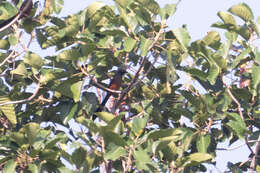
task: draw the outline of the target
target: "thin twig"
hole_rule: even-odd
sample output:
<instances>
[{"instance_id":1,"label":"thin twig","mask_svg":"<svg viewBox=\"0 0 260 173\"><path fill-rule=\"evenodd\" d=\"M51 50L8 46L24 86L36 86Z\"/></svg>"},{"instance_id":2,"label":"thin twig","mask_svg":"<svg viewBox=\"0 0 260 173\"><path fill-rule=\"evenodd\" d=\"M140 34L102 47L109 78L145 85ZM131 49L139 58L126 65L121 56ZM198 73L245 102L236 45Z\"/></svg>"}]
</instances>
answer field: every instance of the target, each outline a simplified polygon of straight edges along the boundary
<instances>
[{"instance_id":1,"label":"thin twig","mask_svg":"<svg viewBox=\"0 0 260 173\"><path fill-rule=\"evenodd\" d=\"M239 145L238 146L226 148L218 148L215 150L219 150L230 151L238 149L244 146L245 145L247 144L245 143ZM260 143L260 139L256 140L251 140L247 142L249 143L254 143L255 142Z\"/></svg>"},{"instance_id":2,"label":"thin twig","mask_svg":"<svg viewBox=\"0 0 260 173\"><path fill-rule=\"evenodd\" d=\"M10 104L17 104L26 102L30 101L36 96L38 92L41 87L40 83L38 83L36 88L34 92L31 96L27 98L22 100L12 101L7 102L3 103L0 103L0 106L2 106Z\"/></svg>"},{"instance_id":3,"label":"thin twig","mask_svg":"<svg viewBox=\"0 0 260 173\"><path fill-rule=\"evenodd\" d=\"M122 92L118 101L115 105L114 107L117 108L123 100L124 99L126 94L135 86L140 83L145 76L149 73L152 68L153 64L157 61L157 57L156 57L154 62L149 68L146 73L141 80L138 80L139 76L143 70L146 63L147 59L146 57L143 57L141 64L135 75L135 76L130 83ZM165 26L165 20L163 20L161 24L161 27L159 31L155 37L154 40L150 46L149 45L148 51L150 51L157 42L159 40L160 36L163 32L163 30Z\"/></svg>"},{"instance_id":4,"label":"thin twig","mask_svg":"<svg viewBox=\"0 0 260 173\"><path fill-rule=\"evenodd\" d=\"M253 173L254 170L256 165L257 157L259 156L260 142L260 135L259 135L257 143L255 149L254 155L251 162L250 167L249 173Z\"/></svg>"},{"instance_id":5,"label":"thin twig","mask_svg":"<svg viewBox=\"0 0 260 173\"><path fill-rule=\"evenodd\" d=\"M15 54L16 48L16 46L13 51L12 49L12 52L0 63L0 67L6 63L10 58L13 58L11 57Z\"/></svg>"},{"instance_id":6,"label":"thin twig","mask_svg":"<svg viewBox=\"0 0 260 173\"><path fill-rule=\"evenodd\" d=\"M14 19L9 23L1 28L0 27L0 32L4 31L6 29L12 25L18 20L19 20L19 19L23 14L24 13L29 9L27 8L31 8L29 7L32 2L32 0L28 0L25 5L24 8L20 9L19 13L18 13Z\"/></svg>"},{"instance_id":7,"label":"thin twig","mask_svg":"<svg viewBox=\"0 0 260 173\"><path fill-rule=\"evenodd\" d=\"M244 120L243 114L241 109L241 105L237 99L235 98L230 89L230 86L227 85L224 80L224 76L222 76L222 81L223 83L226 87L226 89L228 93L231 98L237 105L237 107L240 117Z\"/></svg>"},{"instance_id":8,"label":"thin twig","mask_svg":"<svg viewBox=\"0 0 260 173\"><path fill-rule=\"evenodd\" d=\"M97 87L102 89L108 92L115 93L116 93L120 94L121 92L122 91L115 90L108 88L97 82L96 78L91 76L92 75L88 74L88 72L82 67L78 67L80 68L82 73L86 75L91 81L93 85L97 86Z\"/></svg>"}]
</instances>

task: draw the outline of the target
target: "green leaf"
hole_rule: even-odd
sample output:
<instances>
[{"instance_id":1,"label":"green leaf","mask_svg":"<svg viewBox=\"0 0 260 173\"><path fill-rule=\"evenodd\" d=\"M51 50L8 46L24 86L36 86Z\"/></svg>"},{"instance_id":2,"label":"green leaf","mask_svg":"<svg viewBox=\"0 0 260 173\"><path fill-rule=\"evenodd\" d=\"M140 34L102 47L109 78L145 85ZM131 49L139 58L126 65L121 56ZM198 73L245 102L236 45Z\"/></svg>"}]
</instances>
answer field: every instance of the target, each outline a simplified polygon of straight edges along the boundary
<instances>
[{"instance_id":1,"label":"green leaf","mask_svg":"<svg viewBox=\"0 0 260 173\"><path fill-rule=\"evenodd\" d=\"M81 146L80 148L77 148L72 154L72 160L74 164L75 164L77 168L80 168L83 163L86 159L87 154L85 148L84 150Z\"/></svg>"},{"instance_id":2,"label":"green leaf","mask_svg":"<svg viewBox=\"0 0 260 173\"><path fill-rule=\"evenodd\" d=\"M8 40L11 45L14 46L18 43L18 39L14 34L10 34L8 37Z\"/></svg>"},{"instance_id":3,"label":"green leaf","mask_svg":"<svg viewBox=\"0 0 260 173\"><path fill-rule=\"evenodd\" d=\"M239 3L239 4L232 6L228 11L244 20L245 21L253 20L254 17L252 11L248 5L244 3Z\"/></svg>"},{"instance_id":4,"label":"green leaf","mask_svg":"<svg viewBox=\"0 0 260 173\"><path fill-rule=\"evenodd\" d=\"M189 34L186 29L187 28L179 28L177 29L176 29L172 31L174 34L176 38L181 45L184 51L186 52L188 51L188 47L190 40L191 39Z\"/></svg>"},{"instance_id":5,"label":"green leaf","mask_svg":"<svg viewBox=\"0 0 260 173\"><path fill-rule=\"evenodd\" d=\"M59 14L61 12L64 2L63 0L52 0L52 5L54 10L56 14Z\"/></svg>"},{"instance_id":6,"label":"green leaf","mask_svg":"<svg viewBox=\"0 0 260 173\"><path fill-rule=\"evenodd\" d=\"M66 50L60 53L57 57L58 60L67 60L65 61L74 60L78 60L81 55L80 56L79 50L73 48L73 49Z\"/></svg>"},{"instance_id":7,"label":"green leaf","mask_svg":"<svg viewBox=\"0 0 260 173\"><path fill-rule=\"evenodd\" d=\"M210 144L210 136L209 134L205 134L201 133L200 132L199 137L196 143L197 148L199 153L207 153L207 150Z\"/></svg>"},{"instance_id":8,"label":"green leaf","mask_svg":"<svg viewBox=\"0 0 260 173\"><path fill-rule=\"evenodd\" d=\"M30 65L32 67L37 68L35 69L40 69L44 64L43 59L38 55L34 53L30 52L26 52L25 56L24 57L24 63Z\"/></svg>"},{"instance_id":9,"label":"green leaf","mask_svg":"<svg viewBox=\"0 0 260 173\"><path fill-rule=\"evenodd\" d=\"M63 122L63 124L67 125L69 120L71 120L76 114L78 110L78 106L80 106L78 104L74 104L69 113L64 119Z\"/></svg>"},{"instance_id":10,"label":"green leaf","mask_svg":"<svg viewBox=\"0 0 260 173\"><path fill-rule=\"evenodd\" d=\"M251 53L251 48L246 48L248 49L243 50L243 52L238 55L231 63L231 67L234 68L239 64L241 60L243 60L247 58L247 56L249 56L250 51Z\"/></svg>"},{"instance_id":11,"label":"green leaf","mask_svg":"<svg viewBox=\"0 0 260 173\"><path fill-rule=\"evenodd\" d=\"M12 140L20 146L24 145L22 144L27 144L27 141L24 133L20 132L13 132L10 136Z\"/></svg>"},{"instance_id":12,"label":"green leaf","mask_svg":"<svg viewBox=\"0 0 260 173\"><path fill-rule=\"evenodd\" d=\"M131 52L133 48L134 48L136 44L136 40L131 38L132 37L127 37L123 44L125 52L126 51L127 52Z\"/></svg>"},{"instance_id":13,"label":"green leaf","mask_svg":"<svg viewBox=\"0 0 260 173\"><path fill-rule=\"evenodd\" d=\"M33 164L29 164L29 166L28 170L32 171L30 172L33 173L40 173L40 169L37 165Z\"/></svg>"},{"instance_id":14,"label":"green leaf","mask_svg":"<svg viewBox=\"0 0 260 173\"><path fill-rule=\"evenodd\" d=\"M214 63L210 63L210 67L208 75L208 78L207 78L211 85L214 85L218 76L219 72L220 72L220 68Z\"/></svg>"},{"instance_id":15,"label":"green leaf","mask_svg":"<svg viewBox=\"0 0 260 173\"><path fill-rule=\"evenodd\" d=\"M127 0L129 1L121 0L115 0L116 4L117 4L121 7L125 9L127 7L129 7L127 6L133 2L133 0Z\"/></svg>"},{"instance_id":16,"label":"green leaf","mask_svg":"<svg viewBox=\"0 0 260 173\"><path fill-rule=\"evenodd\" d=\"M106 122L110 122L114 117L115 119L115 115L111 114L113 113L105 112L96 112L95 114L104 121Z\"/></svg>"},{"instance_id":17,"label":"green leaf","mask_svg":"<svg viewBox=\"0 0 260 173\"><path fill-rule=\"evenodd\" d=\"M110 160L114 161L121 157L123 157L127 155L127 151L122 147L114 147L113 149L108 152L104 154L104 159L106 160Z\"/></svg>"},{"instance_id":18,"label":"green leaf","mask_svg":"<svg viewBox=\"0 0 260 173\"><path fill-rule=\"evenodd\" d=\"M12 125L16 125L17 123L17 119L14 106L13 104L8 104L6 105L0 106L0 108L1 112L5 115ZM0 103L4 103L9 102L11 101L8 96L1 96L0 99Z\"/></svg>"},{"instance_id":19,"label":"green leaf","mask_svg":"<svg viewBox=\"0 0 260 173\"><path fill-rule=\"evenodd\" d=\"M214 31L211 31L207 33L207 35L201 40L206 44L204 45L209 46L216 50L220 47L221 43L220 42L220 36L218 32Z\"/></svg>"},{"instance_id":20,"label":"green leaf","mask_svg":"<svg viewBox=\"0 0 260 173\"><path fill-rule=\"evenodd\" d=\"M148 120L148 116L146 116L142 118L134 117L132 125L132 130L136 136L140 136L143 132L145 127Z\"/></svg>"},{"instance_id":21,"label":"green leaf","mask_svg":"<svg viewBox=\"0 0 260 173\"><path fill-rule=\"evenodd\" d=\"M8 50L10 47L9 41L5 39L1 39L0 42L0 49Z\"/></svg>"},{"instance_id":22,"label":"green leaf","mask_svg":"<svg viewBox=\"0 0 260 173\"><path fill-rule=\"evenodd\" d=\"M100 128L91 120L89 119L87 119L83 116L79 116L81 117L76 118L76 121L85 126L88 127L91 132L94 133L98 132Z\"/></svg>"},{"instance_id":23,"label":"green leaf","mask_svg":"<svg viewBox=\"0 0 260 173\"><path fill-rule=\"evenodd\" d=\"M75 173L75 171L73 170L68 169L70 168L64 167L59 167L58 169L60 173Z\"/></svg>"},{"instance_id":24,"label":"green leaf","mask_svg":"<svg viewBox=\"0 0 260 173\"><path fill-rule=\"evenodd\" d=\"M25 76L29 75L28 74L26 67L24 63L20 63L16 68L17 69L12 70L11 73L11 74L15 74Z\"/></svg>"},{"instance_id":25,"label":"green leaf","mask_svg":"<svg viewBox=\"0 0 260 173\"><path fill-rule=\"evenodd\" d=\"M248 130L247 131L246 125L244 121L239 115L240 114L234 113L228 113L228 118L229 116L230 120L226 125L232 129L238 137L242 140L244 139L246 134Z\"/></svg>"},{"instance_id":26,"label":"green leaf","mask_svg":"<svg viewBox=\"0 0 260 173\"><path fill-rule=\"evenodd\" d=\"M71 85L71 90L73 94L74 103L75 102L76 102L80 101L81 91L83 83L83 81L79 81Z\"/></svg>"},{"instance_id":27,"label":"green leaf","mask_svg":"<svg viewBox=\"0 0 260 173\"><path fill-rule=\"evenodd\" d=\"M0 16L0 20L6 20L11 17L17 14L18 12L17 8L12 5L12 4L8 2L9 3L1 1L0 8L1 13Z\"/></svg>"},{"instance_id":28,"label":"green leaf","mask_svg":"<svg viewBox=\"0 0 260 173\"><path fill-rule=\"evenodd\" d=\"M252 86L253 92L253 96L256 96L257 94L258 91L259 93L260 85L259 87L260 81L260 66L253 65L252 70L252 81L250 85Z\"/></svg>"},{"instance_id":29,"label":"green leaf","mask_svg":"<svg viewBox=\"0 0 260 173\"><path fill-rule=\"evenodd\" d=\"M88 13L88 18L90 18L100 9L105 6L105 3L101 2L96 2L92 3L92 4L88 6L87 15Z\"/></svg>"},{"instance_id":30,"label":"green leaf","mask_svg":"<svg viewBox=\"0 0 260 173\"><path fill-rule=\"evenodd\" d=\"M224 23L225 24L230 26L234 28L237 26L236 22L233 16L226 12L220 11L220 13L219 11L217 15L221 18L221 19Z\"/></svg>"},{"instance_id":31,"label":"green leaf","mask_svg":"<svg viewBox=\"0 0 260 173\"><path fill-rule=\"evenodd\" d=\"M109 130L106 128L105 127L102 131L102 134L104 138L106 144L113 143L119 146L123 146L122 147L126 146L126 142L124 140L119 134L115 133L114 132Z\"/></svg>"},{"instance_id":32,"label":"green leaf","mask_svg":"<svg viewBox=\"0 0 260 173\"><path fill-rule=\"evenodd\" d=\"M166 18L166 20L170 17L176 12L177 6L176 4L167 4L162 8L160 8L160 16L162 20L165 20Z\"/></svg>"},{"instance_id":33,"label":"green leaf","mask_svg":"<svg viewBox=\"0 0 260 173\"><path fill-rule=\"evenodd\" d=\"M76 78L71 78L66 80L56 87L55 91L59 92L61 94L70 98L73 98L75 102L76 101L81 98L80 97L81 87L79 87L83 84L81 82L83 81L78 81L81 79L79 79L75 77ZM46 76L45 74L44 78ZM55 73L54 75L56 75Z\"/></svg>"},{"instance_id":34,"label":"green leaf","mask_svg":"<svg viewBox=\"0 0 260 173\"><path fill-rule=\"evenodd\" d=\"M140 150L135 150L133 153L133 155L136 161L136 165L137 169L142 170L149 170L149 167L146 165L152 162L150 157L146 151L139 149Z\"/></svg>"},{"instance_id":35,"label":"green leaf","mask_svg":"<svg viewBox=\"0 0 260 173\"><path fill-rule=\"evenodd\" d=\"M213 158L210 154L206 153L192 153L192 154L188 156L188 158L190 161L199 162L199 163L207 161Z\"/></svg>"},{"instance_id":36,"label":"green leaf","mask_svg":"<svg viewBox=\"0 0 260 173\"><path fill-rule=\"evenodd\" d=\"M8 160L4 166L3 171L3 173L14 173L15 171L15 167L16 169L17 162L16 162L12 159L10 160Z\"/></svg>"},{"instance_id":37,"label":"green leaf","mask_svg":"<svg viewBox=\"0 0 260 173\"><path fill-rule=\"evenodd\" d=\"M35 141L37 137L40 130L40 125L36 123L30 123L26 124L23 128L25 131L25 133L29 142L30 146L31 144L32 146Z\"/></svg>"},{"instance_id":38,"label":"green leaf","mask_svg":"<svg viewBox=\"0 0 260 173\"><path fill-rule=\"evenodd\" d=\"M149 47L152 45L153 41L149 39L144 38L146 37L141 36L141 42L140 46L141 52L141 56L146 56L149 50Z\"/></svg>"}]
</instances>

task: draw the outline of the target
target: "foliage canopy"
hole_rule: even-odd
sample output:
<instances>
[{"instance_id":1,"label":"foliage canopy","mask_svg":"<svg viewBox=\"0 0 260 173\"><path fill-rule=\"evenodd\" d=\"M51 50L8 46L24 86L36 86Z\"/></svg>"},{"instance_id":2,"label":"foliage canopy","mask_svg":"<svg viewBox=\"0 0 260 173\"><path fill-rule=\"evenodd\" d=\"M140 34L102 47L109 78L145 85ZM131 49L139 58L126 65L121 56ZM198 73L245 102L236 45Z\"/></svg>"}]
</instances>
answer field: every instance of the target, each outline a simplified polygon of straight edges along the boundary
<instances>
[{"instance_id":1,"label":"foliage canopy","mask_svg":"<svg viewBox=\"0 0 260 173\"><path fill-rule=\"evenodd\" d=\"M0 86L0 168L5 172L75 172L97 172L101 169L107 172L205 172L207 168L206 163L215 165L217 144L227 140L230 144L242 139L251 151L250 159L242 158L240 163L228 163L227 169L233 172L260 170L258 148L251 148L255 145L259 146L259 124L260 53L255 44L260 34L260 19L256 21L250 7L244 3L234 5L227 11L221 11L217 14L222 21L212 24L216 29L208 32L203 38L192 42L186 27L172 29L167 26L167 20L174 15L178 3L161 6L155 0L115 0L115 6L109 6L102 2L95 2L78 13L63 18L59 16L64 0L45 0L44 7L36 12L32 10L31 15L0 33ZM96 113L100 119L93 121L92 117L103 97L103 89L108 86L101 81L109 79L117 68L125 68L128 73L124 76L120 94L111 99L108 108L103 112ZM22 0L15 5L4 0L0 4L0 20L2 21L15 14ZM35 39L42 49L38 51L32 51L32 43ZM55 53L51 52L46 56L41 56L41 50L55 48ZM216 30L222 28L225 32L223 37ZM68 168L70 164L74 169Z\"/></svg>"}]
</instances>

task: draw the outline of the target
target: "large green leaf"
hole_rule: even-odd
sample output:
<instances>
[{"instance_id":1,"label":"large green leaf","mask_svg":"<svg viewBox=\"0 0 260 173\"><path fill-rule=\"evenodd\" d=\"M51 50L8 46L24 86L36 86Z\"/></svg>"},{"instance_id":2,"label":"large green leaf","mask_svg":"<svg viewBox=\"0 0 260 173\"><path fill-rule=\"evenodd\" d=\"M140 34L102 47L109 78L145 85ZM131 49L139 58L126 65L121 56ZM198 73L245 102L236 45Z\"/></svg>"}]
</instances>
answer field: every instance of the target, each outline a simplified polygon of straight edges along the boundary
<instances>
[{"instance_id":1,"label":"large green leaf","mask_svg":"<svg viewBox=\"0 0 260 173\"><path fill-rule=\"evenodd\" d=\"M5 39L1 39L0 42L0 49L8 50L10 47L9 41Z\"/></svg>"},{"instance_id":2,"label":"large green leaf","mask_svg":"<svg viewBox=\"0 0 260 173\"><path fill-rule=\"evenodd\" d=\"M102 130L103 133L102 134L104 138L106 145L108 145L110 143L116 144L116 145L124 147L125 145L126 147L126 143L124 139L118 134L108 130L105 127L104 130Z\"/></svg>"},{"instance_id":3,"label":"large green leaf","mask_svg":"<svg viewBox=\"0 0 260 173\"><path fill-rule=\"evenodd\" d=\"M135 117L133 120L132 130L136 136L140 136L143 132L147 122L148 118L148 116L144 116L146 117L140 118Z\"/></svg>"},{"instance_id":4,"label":"large green leaf","mask_svg":"<svg viewBox=\"0 0 260 173\"><path fill-rule=\"evenodd\" d=\"M133 154L134 157L136 161L136 167L140 170L149 170L149 168L147 164L151 163L151 159L147 152L143 150L139 149L140 150L135 150Z\"/></svg>"},{"instance_id":5,"label":"large green leaf","mask_svg":"<svg viewBox=\"0 0 260 173\"><path fill-rule=\"evenodd\" d=\"M27 52L24 58L24 63L30 65L30 66L35 68L38 69L39 69L43 66L44 62L42 58L38 55L34 53L30 52Z\"/></svg>"},{"instance_id":6,"label":"large green leaf","mask_svg":"<svg viewBox=\"0 0 260 173\"><path fill-rule=\"evenodd\" d=\"M33 173L40 173L40 168L35 164L29 164L28 168L29 166L28 170L29 170Z\"/></svg>"},{"instance_id":7,"label":"large green leaf","mask_svg":"<svg viewBox=\"0 0 260 173\"><path fill-rule=\"evenodd\" d=\"M162 20L168 19L170 17L176 12L177 6L176 4L167 4L162 8L160 8L160 16Z\"/></svg>"},{"instance_id":8,"label":"large green leaf","mask_svg":"<svg viewBox=\"0 0 260 173\"><path fill-rule=\"evenodd\" d=\"M8 104L6 105L0 106L0 109L1 111L7 118L11 123L11 124L16 125L17 123L17 119L15 111L14 106L13 104ZM0 103L4 103L12 101L6 96L1 96L0 99Z\"/></svg>"},{"instance_id":9,"label":"large green leaf","mask_svg":"<svg viewBox=\"0 0 260 173\"><path fill-rule=\"evenodd\" d=\"M40 125L36 123L28 123L30 124L26 124L23 128L25 132L27 138L30 145L33 145L39 133L40 129Z\"/></svg>"},{"instance_id":10,"label":"large green leaf","mask_svg":"<svg viewBox=\"0 0 260 173\"><path fill-rule=\"evenodd\" d=\"M210 154L206 153L201 153L197 152L199 153L194 153L188 156L189 160L195 162L204 162L209 160L213 158Z\"/></svg>"},{"instance_id":11,"label":"large green leaf","mask_svg":"<svg viewBox=\"0 0 260 173\"><path fill-rule=\"evenodd\" d=\"M54 10L56 14L59 14L61 12L64 2L63 0L52 0L52 5Z\"/></svg>"},{"instance_id":12,"label":"large green leaf","mask_svg":"<svg viewBox=\"0 0 260 173\"><path fill-rule=\"evenodd\" d=\"M198 152L203 153L207 153L207 150L209 146L210 142L210 136L209 134L205 134L201 133L200 132L199 137L196 143L196 144L198 151Z\"/></svg>"},{"instance_id":13,"label":"large green leaf","mask_svg":"<svg viewBox=\"0 0 260 173\"><path fill-rule=\"evenodd\" d=\"M114 161L121 157L123 157L127 155L127 151L122 147L113 147L113 149L106 153L105 152L104 158L107 160L112 160Z\"/></svg>"},{"instance_id":14,"label":"large green leaf","mask_svg":"<svg viewBox=\"0 0 260 173\"><path fill-rule=\"evenodd\" d=\"M14 74L25 76L29 75L28 74L28 72L24 63L20 63L16 68L17 69L12 70L11 73Z\"/></svg>"},{"instance_id":15,"label":"large green leaf","mask_svg":"<svg viewBox=\"0 0 260 173\"><path fill-rule=\"evenodd\" d=\"M252 11L248 5L244 3L239 3L239 4L232 6L228 11L244 20L245 21L253 20L254 17Z\"/></svg>"},{"instance_id":16,"label":"large green leaf","mask_svg":"<svg viewBox=\"0 0 260 173\"><path fill-rule=\"evenodd\" d=\"M81 56L79 52L79 50L75 49L68 49L70 50L66 50L60 53L57 57L58 60L67 60L65 61L72 60L76 60Z\"/></svg>"},{"instance_id":17,"label":"large green leaf","mask_svg":"<svg viewBox=\"0 0 260 173\"><path fill-rule=\"evenodd\" d=\"M71 85L71 90L73 94L74 103L75 102L76 102L80 101L81 91L83 83L83 81L79 81Z\"/></svg>"},{"instance_id":18,"label":"large green leaf","mask_svg":"<svg viewBox=\"0 0 260 173\"><path fill-rule=\"evenodd\" d=\"M250 85L252 86L253 94L253 96L255 96L259 93L260 87L260 74L259 76L260 72L260 66L253 65L252 70L252 81Z\"/></svg>"},{"instance_id":19,"label":"large green leaf","mask_svg":"<svg viewBox=\"0 0 260 173\"><path fill-rule=\"evenodd\" d=\"M212 48L217 50L220 46L221 45L220 40L220 36L218 32L214 31L210 31L210 33L209 31L205 37L204 37L202 41L206 44L205 45L212 47Z\"/></svg>"},{"instance_id":20,"label":"large green leaf","mask_svg":"<svg viewBox=\"0 0 260 173\"><path fill-rule=\"evenodd\" d=\"M130 37L126 37L128 38L124 41L123 47L124 45L124 50L127 52L133 51L131 50L135 47L136 43L136 40Z\"/></svg>"},{"instance_id":21,"label":"large green leaf","mask_svg":"<svg viewBox=\"0 0 260 173\"><path fill-rule=\"evenodd\" d=\"M229 27L233 27L233 29L237 26L236 22L233 16L226 12L221 11L217 13L219 14L218 15L224 23L224 24L229 25L231 26Z\"/></svg>"},{"instance_id":22,"label":"large green leaf","mask_svg":"<svg viewBox=\"0 0 260 173\"><path fill-rule=\"evenodd\" d=\"M228 117L230 117L230 121L227 123L225 124L233 130L238 137L242 140L244 139L246 134L248 130L247 131L246 125L244 121L239 115L240 114L234 113L230 113L229 112Z\"/></svg>"},{"instance_id":23,"label":"large green leaf","mask_svg":"<svg viewBox=\"0 0 260 173\"><path fill-rule=\"evenodd\" d=\"M174 30L173 29L173 33L176 37L176 38L181 45L184 51L186 52L188 51L187 47L188 48L189 43L191 39L190 35L189 34L186 29L187 28L179 28Z\"/></svg>"},{"instance_id":24,"label":"large green leaf","mask_svg":"<svg viewBox=\"0 0 260 173\"><path fill-rule=\"evenodd\" d=\"M15 171L16 165L17 167L17 161L16 163L13 159L8 161L7 162L4 166L3 171L3 173L14 173Z\"/></svg>"},{"instance_id":25,"label":"large green leaf","mask_svg":"<svg viewBox=\"0 0 260 173\"><path fill-rule=\"evenodd\" d=\"M149 39L142 37L141 38L141 45L140 43L141 56L146 56L149 50L149 48L151 45L153 41Z\"/></svg>"}]
</instances>

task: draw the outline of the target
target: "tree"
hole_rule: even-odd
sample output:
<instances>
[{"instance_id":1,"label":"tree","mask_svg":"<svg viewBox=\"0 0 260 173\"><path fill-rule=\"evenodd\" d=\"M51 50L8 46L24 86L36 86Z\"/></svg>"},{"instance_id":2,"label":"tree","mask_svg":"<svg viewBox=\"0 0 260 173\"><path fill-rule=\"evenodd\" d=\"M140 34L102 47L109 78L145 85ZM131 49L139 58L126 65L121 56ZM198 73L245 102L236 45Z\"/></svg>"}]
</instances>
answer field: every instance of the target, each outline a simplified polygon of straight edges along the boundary
<instances>
[{"instance_id":1,"label":"tree","mask_svg":"<svg viewBox=\"0 0 260 173\"><path fill-rule=\"evenodd\" d=\"M192 43L186 27L170 29L165 22L175 13L178 3L160 7L155 0L115 0L115 6L109 6L101 2L95 2L82 11L63 18L58 16L63 4L62 0L45 0L44 8L39 13L34 14L36 10L32 9L30 16L24 17L19 24L15 24L0 33L0 65L1 71L0 124L0 166L3 172L78 172L136 172L204 172L208 169L205 163L214 165L218 143L227 141L231 144L238 140L244 140L251 152L249 158L241 158L241 163L228 163L227 168L230 172L259 170L259 113L260 54L254 42L260 35L260 23L255 21L250 8L244 3L234 5L227 12L221 11L217 14L221 20L211 26L225 30L225 37L221 39L221 35L216 31L209 31L205 37ZM120 91L112 91L115 99L110 99L109 104L103 112L95 112L103 97L103 92L109 91L103 80L109 79L119 67L127 70ZM6 20L15 15L22 1L15 5L5 1L0 4L1 13L0 20ZM55 48L56 52L43 57L40 52L31 52L31 43L36 40L41 49ZM177 85L175 81L188 78L190 82ZM235 17L242 19L241 25L237 24ZM98 116L97 121L92 119L94 114ZM70 169L68 165L72 165L74 170ZM189 58L189 63L184 62Z\"/></svg>"}]
</instances>

